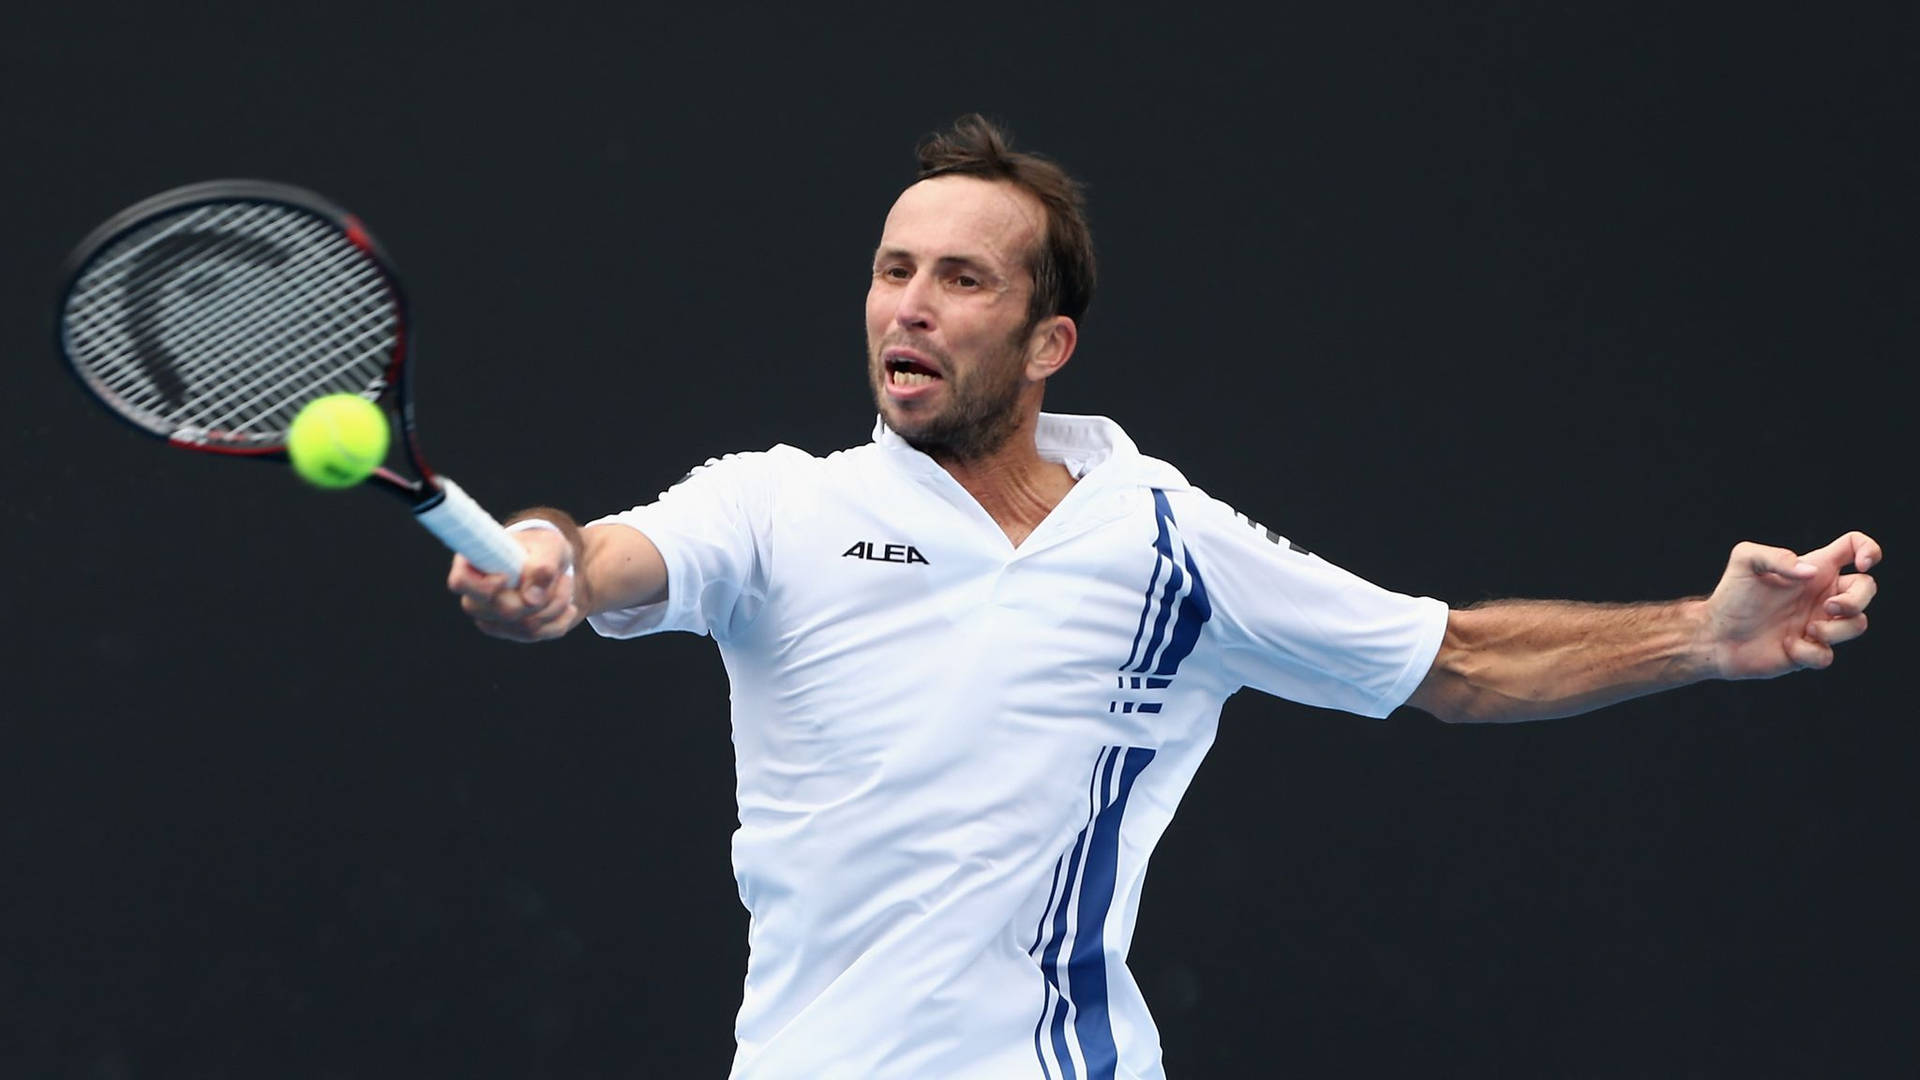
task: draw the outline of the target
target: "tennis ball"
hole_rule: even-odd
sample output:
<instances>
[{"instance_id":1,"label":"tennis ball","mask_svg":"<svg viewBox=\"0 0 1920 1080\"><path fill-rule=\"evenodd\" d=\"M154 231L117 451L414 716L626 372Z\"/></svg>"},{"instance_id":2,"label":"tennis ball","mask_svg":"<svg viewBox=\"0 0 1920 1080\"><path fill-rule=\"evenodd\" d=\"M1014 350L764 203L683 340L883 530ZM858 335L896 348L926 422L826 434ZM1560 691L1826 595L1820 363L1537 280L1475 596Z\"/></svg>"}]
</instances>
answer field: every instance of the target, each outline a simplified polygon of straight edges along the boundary
<instances>
[{"instance_id":1,"label":"tennis ball","mask_svg":"<svg viewBox=\"0 0 1920 1080\"><path fill-rule=\"evenodd\" d=\"M386 416L374 403L353 394L335 394L314 399L300 410L287 432L287 452L295 471L309 483L325 489L347 488L362 482L384 461L391 436Z\"/></svg>"}]
</instances>

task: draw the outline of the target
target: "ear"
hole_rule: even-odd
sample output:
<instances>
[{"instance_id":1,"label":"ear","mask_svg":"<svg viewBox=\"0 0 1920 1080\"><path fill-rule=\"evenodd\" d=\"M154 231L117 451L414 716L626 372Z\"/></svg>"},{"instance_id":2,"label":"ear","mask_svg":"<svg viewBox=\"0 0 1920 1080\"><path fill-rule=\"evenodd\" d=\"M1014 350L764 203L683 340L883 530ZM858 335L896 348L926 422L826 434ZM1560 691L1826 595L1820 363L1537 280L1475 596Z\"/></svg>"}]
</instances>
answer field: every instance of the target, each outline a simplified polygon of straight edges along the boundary
<instances>
[{"instance_id":1,"label":"ear","mask_svg":"<svg viewBox=\"0 0 1920 1080\"><path fill-rule=\"evenodd\" d=\"M1053 316L1038 323L1029 337L1024 375L1031 381L1042 381L1054 374L1069 361L1077 344L1077 326L1071 318L1064 316Z\"/></svg>"}]
</instances>

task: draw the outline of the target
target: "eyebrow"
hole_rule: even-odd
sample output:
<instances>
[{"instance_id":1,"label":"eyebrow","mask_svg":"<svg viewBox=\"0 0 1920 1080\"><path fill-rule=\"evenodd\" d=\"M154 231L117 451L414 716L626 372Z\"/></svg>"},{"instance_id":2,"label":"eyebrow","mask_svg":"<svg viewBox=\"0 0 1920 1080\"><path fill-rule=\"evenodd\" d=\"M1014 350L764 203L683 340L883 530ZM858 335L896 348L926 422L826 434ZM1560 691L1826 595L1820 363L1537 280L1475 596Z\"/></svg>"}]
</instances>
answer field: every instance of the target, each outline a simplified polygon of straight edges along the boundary
<instances>
[{"instance_id":1,"label":"eyebrow","mask_svg":"<svg viewBox=\"0 0 1920 1080\"><path fill-rule=\"evenodd\" d=\"M980 256L965 254L951 254L936 257L933 261L935 266L957 267L973 270L981 274L998 280L1004 277L987 260ZM876 251L875 263L897 258L914 260L913 253L901 248L883 246Z\"/></svg>"}]
</instances>

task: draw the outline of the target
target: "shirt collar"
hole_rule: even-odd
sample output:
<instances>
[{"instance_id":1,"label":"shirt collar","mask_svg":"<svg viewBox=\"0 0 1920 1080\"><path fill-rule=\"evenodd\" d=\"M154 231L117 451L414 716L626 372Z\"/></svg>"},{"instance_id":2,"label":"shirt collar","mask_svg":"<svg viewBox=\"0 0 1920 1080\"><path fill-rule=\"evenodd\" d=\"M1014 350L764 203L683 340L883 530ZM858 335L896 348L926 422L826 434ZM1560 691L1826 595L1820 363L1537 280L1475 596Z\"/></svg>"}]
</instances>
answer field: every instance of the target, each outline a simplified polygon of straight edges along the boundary
<instances>
[{"instance_id":1,"label":"shirt collar","mask_svg":"<svg viewBox=\"0 0 1920 1080\"><path fill-rule=\"evenodd\" d=\"M1117 423L1104 416L1060 414L1040 412L1035 433L1036 448L1043 459L1062 463L1077 477L1113 458L1138 457L1137 447ZM885 448L919 453L885 423L883 418L877 417L873 433L873 442Z\"/></svg>"}]
</instances>

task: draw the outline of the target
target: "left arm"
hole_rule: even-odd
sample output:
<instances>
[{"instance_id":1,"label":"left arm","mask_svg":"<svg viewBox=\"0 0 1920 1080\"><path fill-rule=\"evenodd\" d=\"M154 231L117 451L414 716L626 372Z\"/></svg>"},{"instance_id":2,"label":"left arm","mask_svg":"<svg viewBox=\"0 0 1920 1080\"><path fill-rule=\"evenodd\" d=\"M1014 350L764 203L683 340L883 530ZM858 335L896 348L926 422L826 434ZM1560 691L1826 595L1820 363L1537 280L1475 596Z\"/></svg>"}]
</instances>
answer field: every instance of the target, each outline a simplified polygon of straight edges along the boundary
<instances>
[{"instance_id":1,"label":"left arm","mask_svg":"<svg viewBox=\"0 0 1920 1080\"><path fill-rule=\"evenodd\" d=\"M1712 596L1666 603L1615 605L1546 601L1504 601L1450 612L1444 638L1431 668L1407 703L1449 722L1503 722L1569 716L1627 699L1711 678L1768 678L1803 668L1824 668L1833 662L1832 647L1865 633L1867 608L1878 586L1866 571L1882 559L1878 544L1856 531L1806 555L1752 543L1737 545Z\"/></svg>"}]
</instances>

